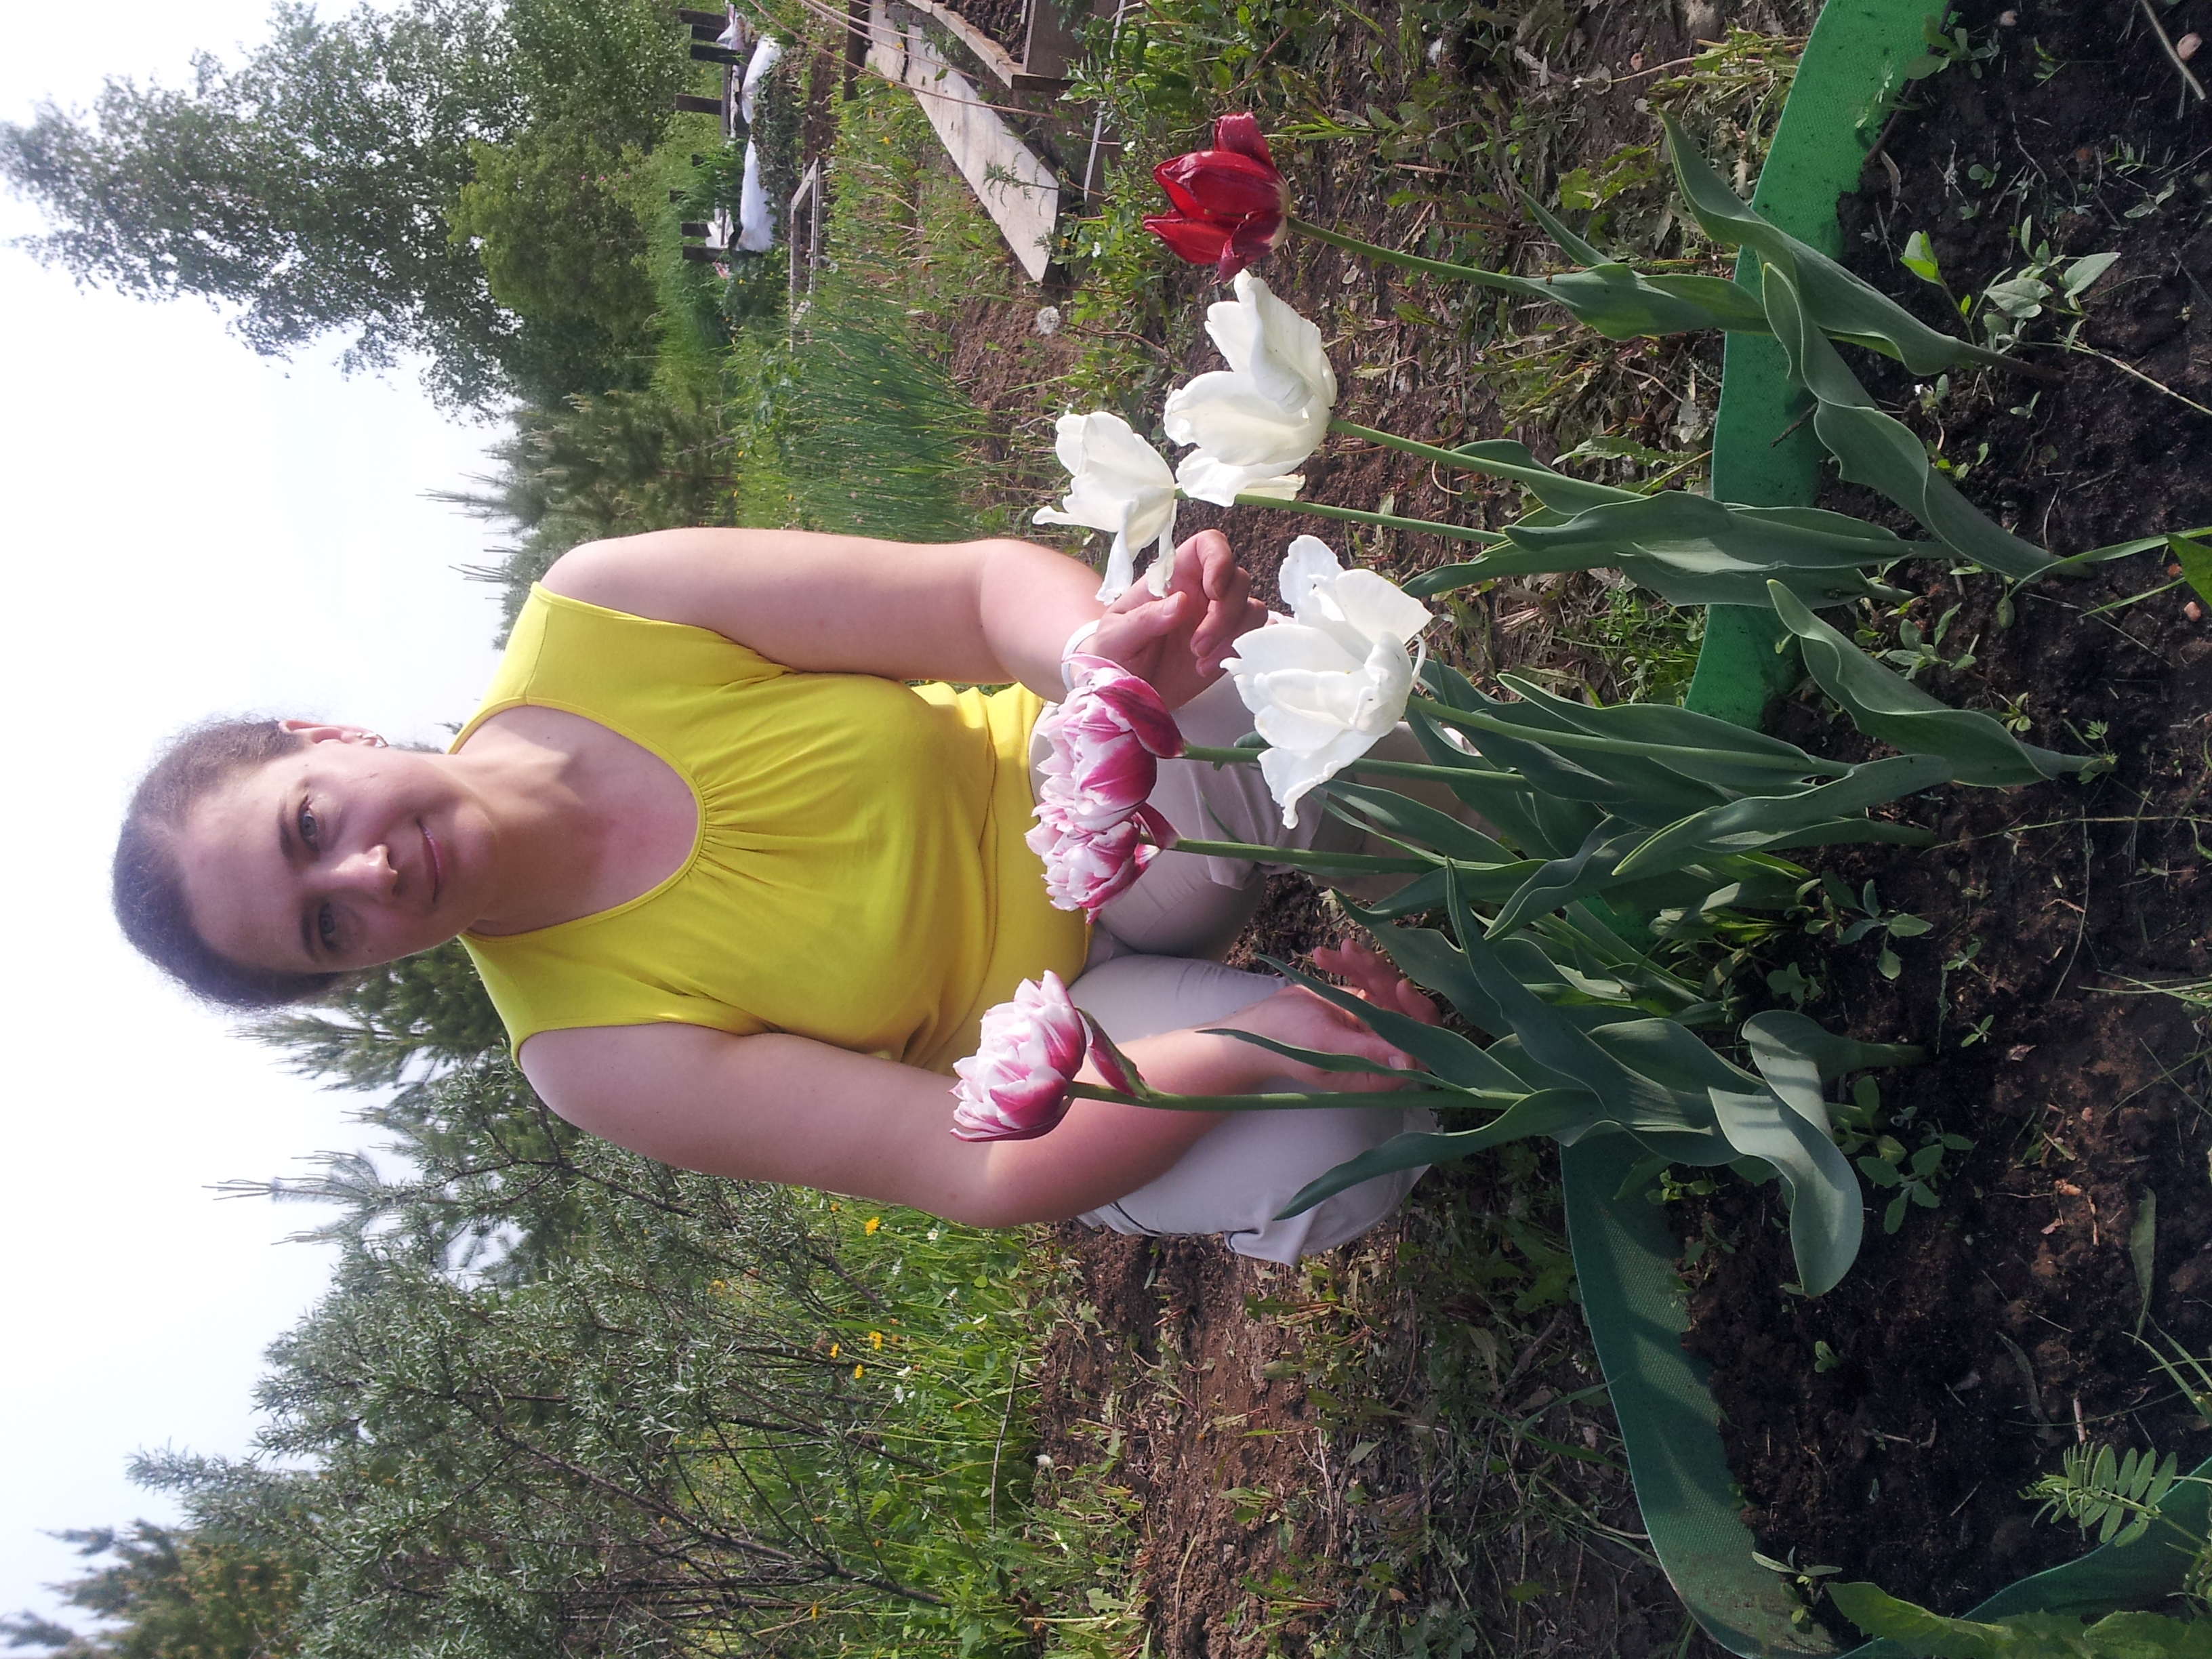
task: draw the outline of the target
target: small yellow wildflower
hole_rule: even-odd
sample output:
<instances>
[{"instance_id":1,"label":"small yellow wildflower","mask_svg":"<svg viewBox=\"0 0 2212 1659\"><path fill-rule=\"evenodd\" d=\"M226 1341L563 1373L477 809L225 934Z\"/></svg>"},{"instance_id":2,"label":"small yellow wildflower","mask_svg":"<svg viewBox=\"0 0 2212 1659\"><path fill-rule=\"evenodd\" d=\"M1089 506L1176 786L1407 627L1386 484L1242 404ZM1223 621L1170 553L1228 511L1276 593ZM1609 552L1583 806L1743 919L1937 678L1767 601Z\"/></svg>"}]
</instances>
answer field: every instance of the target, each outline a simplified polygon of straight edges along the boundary
<instances>
[{"instance_id":1,"label":"small yellow wildflower","mask_svg":"<svg viewBox=\"0 0 2212 1659\"><path fill-rule=\"evenodd\" d=\"M829 1351L830 1356L834 1359L839 1357L842 1345L833 1342Z\"/></svg>"},{"instance_id":2,"label":"small yellow wildflower","mask_svg":"<svg viewBox=\"0 0 2212 1659\"><path fill-rule=\"evenodd\" d=\"M865 1368L862 1364L856 1364L854 1369L853 1376L855 1380L859 1380L864 1376Z\"/></svg>"},{"instance_id":3,"label":"small yellow wildflower","mask_svg":"<svg viewBox=\"0 0 2212 1659\"><path fill-rule=\"evenodd\" d=\"M884 1340L884 1334L880 1331L872 1330L867 1334L872 1348L878 1351L882 1349Z\"/></svg>"},{"instance_id":4,"label":"small yellow wildflower","mask_svg":"<svg viewBox=\"0 0 2212 1659\"><path fill-rule=\"evenodd\" d=\"M881 1224L880 1217L872 1217L864 1224L864 1234L872 1236L878 1231Z\"/></svg>"}]
</instances>

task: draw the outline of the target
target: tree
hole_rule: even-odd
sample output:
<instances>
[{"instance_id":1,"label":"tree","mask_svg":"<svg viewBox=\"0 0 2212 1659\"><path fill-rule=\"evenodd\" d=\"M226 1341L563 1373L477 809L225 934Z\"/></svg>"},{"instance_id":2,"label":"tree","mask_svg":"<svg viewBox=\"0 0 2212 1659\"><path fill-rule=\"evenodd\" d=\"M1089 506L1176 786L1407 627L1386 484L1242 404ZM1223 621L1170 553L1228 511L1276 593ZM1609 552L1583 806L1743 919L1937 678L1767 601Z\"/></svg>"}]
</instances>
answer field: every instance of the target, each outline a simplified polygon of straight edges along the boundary
<instances>
[{"instance_id":1,"label":"tree","mask_svg":"<svg viewBox=\"0 0 2212 1659\"><path fill-rule=\"evenodd\" d=\"M525 318L549 319L599 328L615 345L637 349L655 299L646 264L647 233L635 207L633 174L642 156L635 147L618 149L589 126L558 119L534 128L508 145L472 144L476 177L461 189L448 214L452 240L476 246L497 302Z\"/></svg>"},{"instance_id":2,"label":"tree","mask_svg":"<svg viewBox=\"0 0 2212 1659\"><path fill-rule=\"evenodd\" d=\"M472 143L508 144L538 121L559 118L602 133L610 143L648 144L657 138L685 67L675 16L639 0L418 0L392 12L367 6L327 21L298 0L280 0L268 40L234 68L202 53L184 90L110 80L84 117L42 103L28 125L0 124L0 177L43 208L54 229L26 245L85 282L146 297L199 296L234 310L234 327L257 352L285 356L329 333L344 336L349 369L388 367L410 352L427 356L429 387L447 405L483 406L515 394L548 402L568 392L639 382L644 371L603 324L572 316L525 319L499 306L472 247L451 241L445 213L473 177Z\"/></svg>"},{"instance_id":3,"label":"tree","mask_svg":"<svg viewBox=\"0 0 2212 1659\"><path fill-rule=\"evenodd\" d=\"M111 1559L89 1574L60 1587L67 1603L114 1623L113 1632L88 1638L29 1613L0 1621L9 1648L42 1648L49 1659L284 1659L298 1650L291 1624L298 1601L299 1564L287 1551L250 1544L213 1532L179 1532L140 1521L126 1532L102 1528L63 1532L86 1559Z\"/></svg>"}]
</instances>

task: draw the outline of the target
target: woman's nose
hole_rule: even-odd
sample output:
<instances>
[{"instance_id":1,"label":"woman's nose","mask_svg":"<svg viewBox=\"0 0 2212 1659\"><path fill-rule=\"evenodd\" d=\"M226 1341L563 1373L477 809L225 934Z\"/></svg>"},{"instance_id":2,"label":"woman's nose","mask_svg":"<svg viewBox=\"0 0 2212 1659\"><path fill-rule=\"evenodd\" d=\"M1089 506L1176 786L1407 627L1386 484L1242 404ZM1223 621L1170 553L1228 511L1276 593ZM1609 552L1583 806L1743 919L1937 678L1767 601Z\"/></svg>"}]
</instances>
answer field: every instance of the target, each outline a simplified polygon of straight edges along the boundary
<instances>
[{"instance_id":1,"label":"woman's nose","mask_svg":"<svg viewBox=\"0 0 2212 1659\"><path fill-rule=\"evenodd\" d=\"M331 880L335 889L367 898L381 899L390 896L398 875L391 861L387 848L380 844L355 852L331 866Z\"/></svg>"}]
</instances>

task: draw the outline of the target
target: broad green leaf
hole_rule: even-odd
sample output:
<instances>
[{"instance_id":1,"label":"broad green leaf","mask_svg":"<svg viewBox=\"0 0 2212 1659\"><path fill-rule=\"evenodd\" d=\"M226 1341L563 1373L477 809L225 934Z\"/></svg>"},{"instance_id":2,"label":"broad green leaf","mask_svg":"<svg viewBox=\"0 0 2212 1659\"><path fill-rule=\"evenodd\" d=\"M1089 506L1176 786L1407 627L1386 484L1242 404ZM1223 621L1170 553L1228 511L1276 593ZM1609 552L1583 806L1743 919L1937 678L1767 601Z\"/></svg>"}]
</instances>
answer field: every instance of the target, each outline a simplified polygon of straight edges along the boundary
<instances>
[{"instance_id":1,"label":"broad green leaf","mask_svg":"<svg viewBox=\"0 0 2212 1659\"><path fill-rule=\"evenodd\" d=\"M1916 229L1909 238L1900 260L1904 267L1924 282L1940 287L1944 284L1940 268L1930 241L1924 231Z\"/></svg>"},{"instance_id":2,"label":"broad green leaf","mask_svg":"<svg viewBox=\"0 0 2212 1659\"><path fill-rule=\"evenodd\" d=\"M1745 793L1793 794L1803 787L1802 780L1814 774L1841 775L1849 769L1842 763L1814 757L1795 745L1752 729L1674 705L1653 703L1588 704L1558 696L1528 678L1509 672L1500 675L1500 682L1516 692L1524 705L1552 715L1559 727L1640 744L1655 762L1689 776L1691 781Z\"/></svg>"},{"instance_id":3,"label":"broad green leaf","mask_svg":"<svg viewBox=\"0 0 2212 1659\"><path fill-rule=\"evenodd\" d=\"M2112 1659L2212 1659L2212 1620L2181 1620L2153 1613L2131 1611L2111 1614L2091 1625L2084 1634L2094 1654Z\"/></svg>"},{"instance_id":4,"label":"broad green leaf","mask_svg":"<svg viewBox=\"0 0 2212 1659\"><path fill-rule=\"evenodd\" d=\"M2066 269L2063 282L2063 291L2069 301L2075 300L2097 281L2120 257L2117 252L2083 256L2070 261Z\"/></svg>"},{"instance_id":5,"label":"broad green leaf","mask_svg":"<svg viewBox=\"0 0 2212 1659\"><path fill-rule=\"evenodd\" d=\"M1714 1088L1709 1096L1723 1134L1740 1153L1765 1160L1778 1170L1788 1194L1792 1249L1801 1285L1815 1297L1832 1289L1848 1270L1861 1247L1864 1211L1857 1182L1823 1122L1817 1127L1771 1088L1754 1093L1737 1093Z\"/></svg>"},{"instance_id":6,"label":"broad green leaf","mask_svg":"<svg viewBox=\"0 0 2212 1659\"><path fill-rule=\"evenodd\" d=\"M1582 732L1538 703L1493 701L1474 693L1482 702L1474 709L1413 703L1431 718L1465 732L1469 742L1494 763L1513 768L1540 791L1530 809L1540 818L1547 797L1589 804L1635 822L1659 823L1722 799L1720 790L1650 759L1646 745L1634 739Z\"/></svg>"},{"instance_id":7,"label":"broad green leaf","mask_svg":"<svg viewBox=\"0 0 2212 1659\"><path fill-rule=\"evenodd\" d=\"M1678 605L1763 604L1765 580L1783 580L1810 603L1824 606L1893 591L1866 573L1917 550L1890 532L1845 516L1802 507L1763 508L1719 503L1685 491L1669 490L1595 506L1569 516L1528 519L1506 527L1507 541L1481 557L1425 573L1406 586L1419 598L1504 576L1606 568L1618 568L1638 584Z\"/></svg>"},{"instance_id":8,"label":"broad green leaf","mask_svg":"<svg viewBox=\"0 0 2212 1659\"><path fill-rule=\"evenodd\" d=\"M2089 771L2100 763L2093 757L2067 756L2023 743L1990 714L1948 707L1877 663L1777 585L1770 585L1770 599L1786 626L1799 638L1807 669L1826 693L1844 708L1861 732L1905 751L1906 756L1942 757L1959 782L1990 786L2014 785Z\"/></svg>"},{"instance_id":9,"label":"broad green leaf","mask_svg":"<svg viewBox=\"0 0 2212 1659\"><path fill-rule=\"evenodd\" d=\"M1410 1074L1403 1071L1353 1055L1301 1048L1253 1033L1224 1028L1200 1028L1200 1034L1229 1036L1318 1070L1332 1073L1373 1075L1405 1079ZM1480 1097L1470 1091L1469 1103L1476 1103Z\"/></svg>"},{"instance_id":10,"label":"broad green leaf","mask_svg":"<svg viewBox=\"0 0 2212 1659\"><path fill-rule=\"evenodd\" d=\"M1792 796L1747 798L1696 812L1660 830L1622 860L1616 872L1625 877L1655 872L1719 853L1747 853L1791 842L1796 836L1817 827L1826 831L1841 817L1947 781L1954 775L1952 763L1940 756L1904 754L1854 767L1850 775ZM1841 836L1824 833L1822 840L1841 840Z\"/></svg>"},{"instance_id":11,"label":"broad green leaf","mask_svg":"<svg viewBox=\"0 0 2212 1659\"><path fill-rule=\"evenodd\" d=\"M1877 1067L1921 1063L1927 1057L1924 1050L1916 1046L1868 1043L1829 1031L1808 1016L1784 1011L1770 1011L1745 1021L1741 1034L1763 1073L1771 1076L1760 1055L1790 1053L1811 1062L1823 1085L1852 1073Z\"/></svg>"},{"instance_id":12,"label":"broad green leaf","mask_svg":"<svg viewBox=\"0 0 2212 1659\"><path fill-rule=\"evenodd\" d=\"M1912 1603L1889 1595L1870 1583L1829 1583L1827 1594L1843 1614L1866 1634L1901 1643L1917 1659L2020 1659L2021 1652L2013 1632L2003 1626L1945 1618Z\"/></svg>"},{"instance_id":13,"label":"broad green leaf","mask_svg":"<svg viewBox=\"0 0 2212 1659\"><path fill-rule=\"evenodd\" d=\"M1508 866L1522 861L1498 842L1453 816L1385 787L1356 782L1338 776L1319 786L1332 801L1341 801L1356 807L1365 820L1392 837L1414 839L1433 851L1467 864Z\"/></svg>"},{"instance_id":14,"label":"broad green leaf","mask_svg":"<svg viewBox=\"0 0 2212 1659\"><path fill-rule=\"evenodd\" d=\"M2212 602L2212 548L2189 535L2167 535L2164 540L2174 562L2179 566L2184 578L2200 599Z\"/></svg>"},{"instance_id":15,"label":"broad green leaf","mask_svg":"<svg viewBox=\"0 0 2212 1659\"><path fill-rule=\"evenodd\" d=\"M1376 1176L1407 1169L1457 1161L1511 1140L1541 1134L1573 1140L1601 1121L1597 1101L1583 1091L1565 1089L1530 1094L1493 1121L1476 1129L1446 1133L1414 1131L1401 1134L1318 1176L1293 1196L1277 1218L1298 1215L1335 1194Z\"/></svg>"},{"instance_id":16,"label":"broad green leaf","mask_svg":"<svg viewBox=\"0 0 2212 1659\"><path fill-rule=\"evenodd\" d=\"M1912 514L1930 533L1956 553L1994 571L2019 578L2041 574L2055 561L2050 553L2003 530L1971 505L1931 463L1920 440L1900 422L1880 410L1810 317L1806 301L1789 271L1777 264L1765 270L1762 295L1793 375L1816 399L1813 424L1822 442L1834 454L1844 478L1875 489Z\"/></svg>"},{"instance_id":17,"label":"broad green leaf","mask_svg":"<svg viewBox=\"0 0 2212 1659\"><path fill-rule=\"evenodd\" d=\"M1485 935L1494 941L1517 930L1536 915L1556 909L1614 884L1615 868L1624 855L1647 837L1645 829L1610 817L1594 828L1580 849L1570 858L1550 860L1531 874L1504 903Z\"/></svg>"},{"instance_id":18,"label":"broad green leaf","mask_svg":"<svg viewBox=\"0 0 2212 1659\"><path fill-rule=\"evenodd\" d=\"M1662 114L1679 189L1705 234L1727 246L1751 247L1768 272L1778 267L1790 272L1804 293L1806 308L1820 331L1898 358L1917 374L1930 374L1972 362L2013 366L2001 356L1932 329L1835 261L1778 228L1733 192L1669 116Z\"/></svg>"}]
</instances>

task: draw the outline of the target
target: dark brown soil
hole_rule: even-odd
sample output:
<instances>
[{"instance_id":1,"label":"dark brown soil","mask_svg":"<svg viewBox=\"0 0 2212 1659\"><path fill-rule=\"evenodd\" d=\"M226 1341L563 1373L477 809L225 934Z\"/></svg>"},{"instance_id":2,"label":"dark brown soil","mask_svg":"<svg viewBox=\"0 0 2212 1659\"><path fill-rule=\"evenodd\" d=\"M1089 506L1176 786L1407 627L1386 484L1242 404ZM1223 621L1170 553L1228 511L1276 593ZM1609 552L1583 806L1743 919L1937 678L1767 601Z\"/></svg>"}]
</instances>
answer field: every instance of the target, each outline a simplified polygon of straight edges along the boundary
<instances>
[{"instance_id":1,"label":"dark brown soil","mask_svg":"<svg viewBox=\"0 0 2212 1659\"><path fill-rule=\"evenodd\" d=\"M1999 581L1926 562L1906 568L1923 627L1957 605L1944 656L1972 644L1971 668L1929 671L1922 682L1950 703L2025 710L2033 741L2066 750L2109 747L2118 763L2103 779L2006 792L1951 789L1909 805L1936 846L1832 855L1826 866L1936 927L1899 945L1899 976L1876 972L1877 939L1838 949L1802 937L1771 952L1819 982L1807 1011L1862 1039L1919 1042L1936 1058L1881 1082L1908 1146L1935 1125L1976 1143L1945 1165L1939 1208L1911 1210L1892 1237L1875 1194L1868 1247L1843 1286L1816 1302L1778 1289L1793 1276L1774 1199L1732 1185L1684 1211L1688 1231L1719 1240L1694 1267L1692 1350L1711 1362L1732 1463L1765 1547L1954 1611L2083 1547L2071 1527L2036 1525L2019 1490L2082 1440L2177 1452L2185 1468L2212 1453L2212 1437L2134 1337L2142 1306L2129 1241L2146 1194L2157 1195L2150 1325L2203 1355L2212 1338L2212 1203L2204 1030L2186 1004L2138 988L2212 975L2202 823L2212 721L2212 632L2187 587L2125 604L2169 581L2165 556L2145 555L2023 592L2010 626L1998 623ZM2006 375L1960 375L1930 407L1894 365L1853 356L1875 396L1969 471L1961 488L1991 515L2062 553L2212 521L2212 418L2150 384L2212 406L2211 116L2184 88L2133 3L2062 4L1962 7L1961 22L2002 49L1977 79L1961 64L1929 80L1887 143L1844 215L1848 258L1863 276L1942 325L1947 302L1897 264L1910 234L1926 232L1954 294L1970 294L2026 263L2019 225L2069 255L2121 253L2090 295L2081 342L2137 372L2047 349L2031 355L2066 372L2056 386ZM1810 746L1847 755L1857 739L1801 700L1777 710L1777 729ZM2171 35L2212 28L2212 0L2158 7ZM1824 503L1907 528L1884 501L1838 485Z\"/></svg>"}]
</instances>

